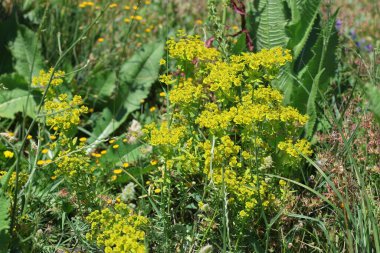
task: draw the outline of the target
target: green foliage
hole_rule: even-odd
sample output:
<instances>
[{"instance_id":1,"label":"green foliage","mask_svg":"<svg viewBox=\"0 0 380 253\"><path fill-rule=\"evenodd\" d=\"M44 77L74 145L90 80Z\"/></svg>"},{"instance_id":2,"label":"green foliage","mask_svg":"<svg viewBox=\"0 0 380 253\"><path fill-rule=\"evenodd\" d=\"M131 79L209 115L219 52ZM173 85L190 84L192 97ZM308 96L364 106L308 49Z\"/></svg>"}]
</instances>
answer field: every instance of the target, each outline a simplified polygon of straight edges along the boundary
<instances>
[{"instance_id":1,"label":"green foliage","mask_svg":"<svg viewBox=\"0 0 380 253\"><path fill-rule=\"evenodd\" d=\"M99 141L108 137L124 123L130 114L132 112L140 108L141 100L146 98L148 96L151 86L157 78L160 65L159 62L163 54L163 48L164 46L162 42L155 42L147 45L136 53L125 63L121 67L119 75L120 85L116 88L115 95L109 105L103 109L98 120L96 121L92 135L90 139L90 142ZM106 85L111 86L111 82Z\"/></svg>"},{"instance_id":2,"label":"green foliage","mask_svg":"<svg viewBox=\"0 0 380 253\"><path fill-rule=\"evenodd\" d=\"M266 1L260 1L256 11L261 14L257 25L257 47L259 50L263 48L269 48L275 46L281 46L292 50L294 61L284 71L273 85L283 91L285 95L285 103L289 104L299 109L302 113L306 113L311 116L311 120L308 124L306 133L309 138L313 135L317 118L316 102L319 97L327 91L330 79L334 76L337 65L335 53L337 45L337 36L334 25L336 18L336 13L329 19L326 25L321 28L320 21L320 10L321 1L317 0L295 1L297 0L282 1L278 0L274 1L268 0Z\"/></svg>"},{"instance_id":3,"label":"green foliage","mask_svg":"<svg viewBox=\"0 0 380 253\"><path fill-rule=\"evenodd\" d=\"M368 100L369 104L369 108L373 113L378 123L380 124L380 88L375 86L376 85L367 84L365 88L365 94Z\"/></svg>"},{"instance_id":4,"label":"green foliage","mask_svg":"<svg viewBox=\"0 0 380 253\"><path fill-rule=\"evenodd\" d=\"M16 89L0 91L0 117L7 118L14 118L16 112L25 112L25 114L31 117L35 117L35 113L36 105L33 95L26 90L16 88Z\"/></svg>"},{"instance_id":5,"label":"green foliage","mask_svg":"<svg viewBox=\"0 0 380 253\"><path fill-rule=\"evenodd\" d=\"M9 198L6 197L2 190L0 190L0 253L4 253L8 252L8 246L10 238L9 233L9 221L10 221L9 217L9 213L10 203Z\"/></svg>"},{"instance_id":6,"label":"green foliage","mask_svg":"<svg viewBox=\"0 0 380 253\"><path fill-rule=\"evenodd\" d=\"M11 51L14 58L15 62L14 68L19 75L23 76L26 81L30 81L31 77L38 75L39 70L43 69L44 67L43 59L40 52L40 46L36 33L35 33L26 27L21 24L18 28L17 36L14 42L10 46Z\"/></svg>"}]
</instances>

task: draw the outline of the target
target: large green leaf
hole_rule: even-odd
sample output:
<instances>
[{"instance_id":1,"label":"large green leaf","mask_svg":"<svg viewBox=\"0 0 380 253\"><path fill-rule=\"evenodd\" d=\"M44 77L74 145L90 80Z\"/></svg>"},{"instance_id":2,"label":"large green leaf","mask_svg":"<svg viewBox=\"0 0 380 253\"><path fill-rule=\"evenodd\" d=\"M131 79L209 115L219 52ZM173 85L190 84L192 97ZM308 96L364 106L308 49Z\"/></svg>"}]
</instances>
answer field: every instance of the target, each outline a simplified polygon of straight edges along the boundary
<instances>
[{"instance_id":1,"label":"large green leaf","mask_svg":"<svg viewBox=\"0 0 380 253\"><path fill-rule=\"evenodd\" d=\"M287 39L285 31L285 26L287 21L285 16L284 5L284 0L261 0L259 3L259 10L257 10L261 13L257 33L257 44L258 50L265 48L271 48L275 46L281 46L286 47Z\"/></svg>"},{"instance_id":2,"label":"large green leaf","mask_svg":"<svg viewBox=\"0 0 380 253\"><path fill-rule=\"evenodd\" d=\"M97 96L95 97L98 99L103 100L109 98L113 93L116 87L116 73L113 71L102 71L91 76L91 77L88 82L89 84L92 88L92 93Z\"/></svg>"},{"instance_id":3,"label":"large green leaf","mask_svg":"<svg viewBox=\"0 0 380 253\"><path fill-rule=\"evenodd\" d=\"M14 118L14 114L18 112L24 112L25 110L26 115L31 117L35 117L36 105L34 98L35 97L26 90L16 88L11 90L4 90L0 91L0 117L7 118Z\"/></svg>"},{"instance_id":4,"label":"large green leaf","mask_svg":"<svg viewBox=\"0 0 380 253\"><path fill-rule=\"evenodd\" d=\"M23 76L25 80L30 81L30 73L34 76L38 75L39 70L44 69L43 59L40 52L40 45L38 42L37 35L31 30L24 26L20 25L18 28L17 36L14 42L10 46L11 51L13 56L15 60L15 65L14 67L17 73Z\"/></svg>"},{"instance_id":5,"label":"large green leaf","mask_svg":"<svg viewBox=\"0 0 380 253\"><path fill-rule=\"evenodd\" d=\"M287 28L289 39L288 43L287 48L292 49L294 58L297 59L302 51L311 33L314 24L317 17L319 13L319 9L321 0L306 0L299 8L299 3L296 3L296 0L291 0L290 6L292 14L292 20Z\"/></svg>"},{"instance_id":6,"label":"large green leaf","mask_svg":"<svg viewBox=\"0 0 380 253\"><path fill-rule=\"evenodd\" d=\"M164 51L164 43L160 42L156 42L147 45L132 56L126 63L122 65L119 76L121 84L116 90L116 95L112 102L102 110L100 119L96 121L94 129L89 142L95 142L94 146L100 141L108 137L125 122L130 113L140 108L140 101L148 96L151 86L158 77L160 67L159 63Z\"/></svg>"}]
</instances>

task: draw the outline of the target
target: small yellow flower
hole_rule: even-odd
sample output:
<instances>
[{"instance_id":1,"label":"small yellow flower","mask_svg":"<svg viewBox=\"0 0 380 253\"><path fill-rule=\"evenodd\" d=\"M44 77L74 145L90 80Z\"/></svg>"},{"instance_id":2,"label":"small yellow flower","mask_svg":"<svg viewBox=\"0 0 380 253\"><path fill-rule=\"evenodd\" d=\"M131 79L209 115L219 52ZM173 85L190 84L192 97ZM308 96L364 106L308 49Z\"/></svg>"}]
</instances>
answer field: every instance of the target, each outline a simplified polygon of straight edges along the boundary
<instances>
[{"instance_id":1,"label":"small yellow flower","mask_svg":"<svg viewBox=\"0 0 380 253\"><path fill-rule=\"evenodd\" d=\"M157 194L158 194L162 191L160 190L162 189L158 188L153 191Z\"/></svg>"},{"instance_id":2,"label":"small yellow flower","mask_svg":"<svg viewBox=\"0 0 380 253\"><path fill-rule=\"evenodd\" d=\"M146 101L143 99L141 99L140 102L142 104Z\"/></svg>"},{"instance_id":3,"label":"small yellow flower","mask_svg":"<svg viewBox=\"0 0 380 253\"><path fill-rule=\"evenodd\" d=\"M161 96L159 97L165 97L166 95L166 93L165 92L161 92L159 95Z\"/></svg>"},{"instance_id":4,"label":"small yellow flower","mask_svg":"<svg viewBox=\"0 0 380 253\"><path fill-rule=\"evenodd\" d=\"M107 153L107 151L106 150L102 150L100 153L103 155Z\"/></svg>"},{"instance_id":5,"label":"small yellow flower","mask_svg":"<svg viewBox=\"0 0 380 253\"><path fill-rule=\"evenodd\" d=\"M100 43L104 42L104 38L101 37L97 39L97 42Z\"/></svg>"},{"instance_id":6,"label":"small yellow flower","mask_svg":"<svg viewBox=\"0 0 380 253\"><path fill-rule=\"evenodd\" d=\"M93 153L91 154L93 157L100 158L101 156L101 154L97 153Z\"/></svg>"},{"instance_id":7,"label":"small yellow flower","mask_svg":"<svg viewBox=\"0 0 380 253\"><path fill-rule=\"evenodd\" d=\"M40 152L43 154L47 154L49 150L48 149L44 149Z\"/></svg>"},{"instance_id":8,"label":"small yellow flower","mask_svg":"<svg viewBox=\"0 0 380 253\"><path fill-rule=\"evenodd\" d=\"M109 8L116 8L118 5L119 4L113 3L111 4L110 4Z\"/></svg>"},{"instance_id":9,"label":"small yellow flower","mask_svg":"<svg viewBox=\"0 0 380 253\"><path fill-rule=\"evenodd\" d=\"M113 144L115 141L116 140L113 139L109 140L109 144Z\"/></svg>"},{"instance_id":10,"label":"small yellow flower","mask_svg":"<svg viewBox=\"0 0 380 253\"><path fill-rule=\"evenodd\" d=\"M6 150L8 151L4 151L3 153L5 158L13 158L14 154L13 152Z\"/></svg>"},{"instance_id":11,"label":"small yellow flower","mask_svg":"<svg viewBox=\"0 0 380 253\"><path fill-rule=\"evenodd\" d=\"M150 5L152 3L150 2L152 1L149 0L145 1L146 6L147 5Z\"/></svg>"},{"instance_id":12,"label":"small yellow flower","mask_svg":"<svg viewBox=\"0 0 380 253\"><path fill-rule=\"evenodd\" d=\"M129 18L125 18L124 21L126 23L130 23L131 21Z\"/></svg>"},{"instance_id":13,"label":"small yellow flower","mask_svg":"<svg viewBox=\"0 0 380 253\"><path fill-rule=\"evenodd\" d=\"M51 176L51 179L54 180L58 177L56 176Z\"/></svg>"},{"instance_id":14,"label":"small yellow flower","mask_svg":"<svg viewBox=\"0 0 380 253\"><path fill-rule=\"evenodd\" d=\"M134 10L138 10L138 6L134 5L133 8Z\"/></svg>"},{"instance_id":15,"label":"small yellow flower","mask_svg":"<svg viewBox=\"0 0 380 253\"><path fill-rule=\"evenodd\" d=\"M87 110L91 113L94 112L94 108L89 108L89 110Z\"/></svg>"},{"instance_id":16,"label":"small yellow flower","mask_svg":"<svg viewBox=\"0 0 380 253\"><path fill-rule=\"evenodd\" d=\"M32 138L32 135L28 135L27 138L29 140L33 139Z\"/></svg>"},{"instance_id":17,"label":"small yellow flower","mask_svg":"<svg viewBox=\"0 0 380 253\"><path fill-rule=\"evenodd\" d=\"M58 127L56 126L52 128L54 129L52 130L57 131L58 129Z\"/></svg>"},{"instance_id":18,"label":"small yellow flower","mask_svg":"<svg viewBox=\"0 0 380 253\"><path fill-rule=\"evenodd\" d=\"M150 33L151 31L151 29L150 28L146 28L145 31L146 33Z\"/></svg>"},{"instance_id":19,"label":"small yellow flower","mask_svg":"<svg viewBox=\"0 0 380 253\"><path fill-rule=\"evenodd\" d=\"M116 198L116 202L119 203L121 202L121 200L118 196L118 198Z\"/></svg>"},{"instance_id":20,"label":"small yellow flower","mask_svg":"<svg viewBox=\"0 0 380 253\"><path fill-rule=\"evenodd\" d=\"M124 144L125 143L129 141L125 138L122 140Z\"/></svg>"},{"instance_id":21,"label":"small yellow flower","mask_svg":"<svg viewBox=\"0 0 380 253\"><path fill-rule=\"evenodd\" d=\"M199 19L194 22L198 25L202 25L203 23L203 21Z\"/></svg>"},{"instance_id":22,"label":"small yellow flower","mask_svg":"<svg viewBox=\"0 0 380 253\"><path fill-rule=\"evenodd\" d=\"M117 144L113 145L114 150L115 149L118 149L120 147L118 146L120 145Z\"/></svg>"},{"instance_id":23,"label":"small yellow flower","mask_svg":"<svg viewBox=\"0 0 380 253\"><path fill-rule=\"evenodd\" d=\"M56 140L58 138L54 135L50 135L50 137L48 137L52 140Z\"/></svg>"},{"instance_id":24,"label":"small yellow flower","mask_svg":"<svg viewBox=\"0 0 380 253\"><path fill-rule=\"evenodd\" d=\"M281 179L279 182L279 183L280 186L284 186L288 183L286 181Z\"/></svg>"},{"instance_id":25,"label":"small yellow flower","mask_svg":"<svg viewBox=\"0 0 380 253\"><path fill-rule=\"evenodd\" d=\"M45 161L43 160L38 160L37 162L37 166L38 164L40 166L45 164Z\"/></svg>"},{"instance_id":26,"label":"small yellow flower","mask_svg":"<svg viewBox=\"0 0 380 253\"><path fill-rule=\"evenodd\" d=\"M154 166L155 165L159 162L156 160L152 160L151 159L150 164Z\"/></svg>"},{"instance_id":27,"label":"small yellow flower","mask_svg":"<svg viewBox=\"0 0 380 253\"><path fill-rule=\"evenodd\" d=\"M154 107L153 105L149 110L151 111L149 112L154 112L156 109L155 105Z\"/></svg>"},{"instance_id":28,"label":"small yellow flower","mask_svg":"<svg viewBox=\"0 0 380 253\"><path fill-rule=\"evenodd\" d=\"M160 65L165 65L166 64L166 60L164 59L160 59L160 63L159 61Z\"/></svg>"},{"instance_id":29,"label":"small yellow flower","mask_svg":"<svg viewBox=\"0 0 380 253\"><path fill-rule=\"evenodd\" d=\"M130 6L127 5L125 6L124 7L125 10L130 10Z\"/></svg>"},{"instance_id":30,"label":"small yellow flower","mask_svg":"<svg viewBox=\"0 0 380 253\"><path fill-rule=\"evenodd\" d=\"M111 178L112 181L115 181L117 178L116 174L115 176L114 174Z\"/></svg>"},{"instance_id":31,"label":"small yellow flower","mask_svg":"<svg viewBox=\"0 0 380 253\"><path fill-rule=\"evenodd\" d=\"M128 162L124 162L126 163L123 163L123 167L125 168L129 167L129 163Z\"/></svg>"},{"instance_id":32,"label":"small yellow flower","mask_svg":"<svg viewBox=\"0 0 380 253\"><path fill-rule=\"evenodd\" d=\"M86 142L87 140L87 138L86 137L82 137L78 140L81 142Z\"/></svg>"},{"instance_id":33,"label":"small yellow flower","mask_svg":"<svg viewBox=\"0 0 380 253\"><path fill-rule=\"evenodd\" d=\"M118 174L117 175L122 173L124 171L121 169L114 169L113 172L114 174Z\"/></svg>"},{"instance_id":34,"label":"small yellow flower","mask_svg":"<svg viewBox=\"0 0 380 253\"><path fill-rule=\"evenodd\" d=\"M140 21L143 19L142 16L137 15L137 16L134 17L135 20Z\"/></svg>"}]
</instances>

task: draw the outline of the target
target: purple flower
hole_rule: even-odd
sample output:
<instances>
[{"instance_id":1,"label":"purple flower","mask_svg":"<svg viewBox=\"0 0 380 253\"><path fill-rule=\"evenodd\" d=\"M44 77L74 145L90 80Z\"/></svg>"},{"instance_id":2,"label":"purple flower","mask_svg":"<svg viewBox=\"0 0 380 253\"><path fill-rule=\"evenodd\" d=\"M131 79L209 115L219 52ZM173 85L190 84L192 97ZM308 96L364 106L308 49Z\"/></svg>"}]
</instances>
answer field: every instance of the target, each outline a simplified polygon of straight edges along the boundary
<instances>
[{"instance_id":1,"label":"purple flower","mask_svg":"<svg viewBox=\"0 0 380 253\"><path fill-rule=\"evenodd\" d=\"M342 22L339 18L336 22L335 26L338 31L340 31L342 27L343 22Z\"/></svg>"},{"instance_id":2,"label":"purple flower","mask_svg":"<svg viewBox=\"0 0 380 253\"><path fill-rule=\"evenodd\" d=\"M373 47L372 44L367 44L365 47L365 48L368 52L372 52L373 51Z\"/></svg>"},{"instance_id":3,"label":"purple flower","mask_svg":"<svg viewBox=\"0 0 380 253\"><path fill-rule=\"evenodd\" d=\"M356 38L356 33L354 29L351 29L349 33L349 34L354 41Z\"/></svg>"}]
</instances>

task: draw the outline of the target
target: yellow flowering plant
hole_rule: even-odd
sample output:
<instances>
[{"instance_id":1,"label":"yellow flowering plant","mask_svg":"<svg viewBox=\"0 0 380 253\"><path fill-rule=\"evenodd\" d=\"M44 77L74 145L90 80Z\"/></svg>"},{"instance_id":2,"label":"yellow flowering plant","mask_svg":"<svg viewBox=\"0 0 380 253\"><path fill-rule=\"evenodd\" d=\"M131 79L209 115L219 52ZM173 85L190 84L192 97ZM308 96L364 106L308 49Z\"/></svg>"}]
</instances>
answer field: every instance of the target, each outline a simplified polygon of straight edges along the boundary
<instances>
[{"instance_id":1,"label":"yellow flowering plant","mask_svg":"<svg viewBox=\"0 0 380 253\"><path fill-rule=\"evenodd\" d=\"M180 31L176 38L172 38L166 43L169 59L175 61L177 69L174 73L163 75L161 79L167 96L167 103L160 123L155 122L147 125L144 130L147 142L153 146L153 156L159 161L157 174L153 173L150 187L163 189L160 193L166 196L175 196L188 193L193 197L188 199L188 205L197 201L219 207L225 211L216 211L216 221L209 222L205 230L215 222L224 222L232 218L229 229L235 233L235 239L239 239L239 224L259 219L263 212L270 216L283 205L290 195L289 188L286 182L270 178L265 174L275 174L283 176L293 176L298 174L297 169L302 161L302 155L308 156L312 154L310 143L304 139L298 139L308 118L293 107L284 105L281 92L271 87L271 81L275 79L283 66L292 60L291 52L278 47L263 50L257 53L244 53L225 57L215 48L205 46L198 36L189 36ZM176 208L177 203L174 197L167 201Z\"/></svg>"}]
</instances>

